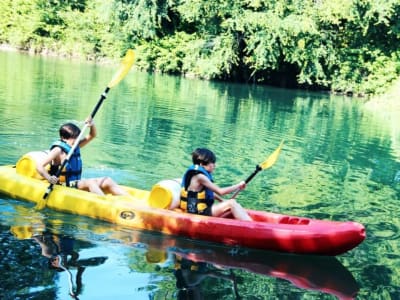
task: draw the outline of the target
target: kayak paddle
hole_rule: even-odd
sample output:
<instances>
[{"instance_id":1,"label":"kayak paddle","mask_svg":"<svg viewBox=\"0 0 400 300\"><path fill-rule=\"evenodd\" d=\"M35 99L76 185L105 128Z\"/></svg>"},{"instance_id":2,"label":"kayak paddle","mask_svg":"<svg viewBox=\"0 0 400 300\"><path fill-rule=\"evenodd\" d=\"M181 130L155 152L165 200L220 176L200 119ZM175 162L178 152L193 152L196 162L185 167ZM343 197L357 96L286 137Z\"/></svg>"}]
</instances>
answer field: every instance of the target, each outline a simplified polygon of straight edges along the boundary
<instances>
[{"instance_id":1,"label":"kayak paddle","mask_svg":"<svg viewBox=\"0 0 400 300\"><path fill-rule=\"evenodd\" d=\"M103 102L106 98L107 94L111 88L115 86L124 78L131 68L133 64L134 60L134 54L133 50L128 50L124 58L122 59L120 68L115 74L100 97L90 116L93 119ZM88 126L86 122L79 135L76 139L74 143L67 156L63 162L59 167L55 175L56 177L60 176L62 171L70 159L75 150L78 146ZM53 189L54 184L50 184L45 193L41 201L36 205L35 209L42 209L46 206L46 201L45 201Z\"/></svg>"},{"instance_id":2,"label":"kayak paddle","mask_svg":"<svg viewBox=\"0 0 400 300\"><path fill-rule=\"evenodd\" d=\"M256 174L262 170L270 168L276 162L282 148L283 144L283 139L277 149L270 155L268 157L265 161L260 164L256 166L256 168L252 174L245 180L246 185L247 184L254 178ZM239 188L233 195L231 198L235 198L241 190Z\"/></svg>"}]
</instances>

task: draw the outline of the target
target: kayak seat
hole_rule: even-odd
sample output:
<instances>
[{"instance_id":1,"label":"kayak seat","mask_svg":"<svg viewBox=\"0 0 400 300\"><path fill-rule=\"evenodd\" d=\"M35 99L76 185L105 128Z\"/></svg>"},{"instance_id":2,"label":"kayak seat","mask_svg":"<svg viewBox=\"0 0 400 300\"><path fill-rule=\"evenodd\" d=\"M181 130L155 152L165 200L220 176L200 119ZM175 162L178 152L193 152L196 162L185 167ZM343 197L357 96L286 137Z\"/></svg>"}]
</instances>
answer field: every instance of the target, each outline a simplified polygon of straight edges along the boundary
<instances>
[{"instance_id":1,"label":"kayak seat","mask_svg":"<svg viewBox=\"0 0 400 300\"><path fill-rule=\"evenodd\" d=\"M281 218L279 222L279 224L283 224L302 225L307 225L311 222L310 221L309 219L293 217L286 216L282 218Z\"/></svg>"}]
</instances>

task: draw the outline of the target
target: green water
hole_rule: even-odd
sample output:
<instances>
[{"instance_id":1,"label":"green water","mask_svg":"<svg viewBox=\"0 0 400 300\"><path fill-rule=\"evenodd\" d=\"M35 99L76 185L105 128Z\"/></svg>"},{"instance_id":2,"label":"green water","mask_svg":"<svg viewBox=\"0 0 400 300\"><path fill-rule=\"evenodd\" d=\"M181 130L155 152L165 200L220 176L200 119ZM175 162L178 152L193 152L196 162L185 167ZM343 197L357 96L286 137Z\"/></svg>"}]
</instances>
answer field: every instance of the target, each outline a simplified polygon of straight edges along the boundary
<instances>
[{"instance_id":1,"label":"green water","mask_svg":"<svg viewBox=\"0 0 400 300\"><path fill-rule=\"evenodd\" d=\"M237 199L247 208L332 220L354 220L365 225L368 237L360 246L336 258L327 258L320 268L318 258L275 256L266 253L250 265L257 265L258 269L245 268L238 263L256 254L231 253L229 249L217 248L184 240L169 240L164 237L120 228L94 220L58 213L48 210L32 213L31 204L13 200L0 194L0 248L2 277L8 278L0 284L0 292L8 299L68 299L68 272L55 272L43 265L46 261L37 242L28 236L24 239L10 233L10 228L39 228L59 237L68 236L75 240L75 248L82 260L92 258L92 264L81 264L85 269L82 275L83 288L78 292L81 299L131 298L136 299L174 299L179 297L174 272L174 254L166 245L178 245L180 249L197 249L201 255L206 247L225 259L226 265L209 260L209 267L223 277L205 276L199 287L205 299L235 299L238 295L244 299L325 299L348 298L356 291L358 299L399 299L400 273L399 199L400 185L400 138L397 117L390 113L367 109L364 101L338 96L177 78L158 74L149 75L133 69L119 85L113 88L95 118L99 136L82 151L84 162L84 177L101 176L106 174L123 184L147 189L160 180L180 177L190 163L190 152L197 147L209 147L218 157L214 179L222 186L243 180L284 140L284 147L275 166L258 174ZM46 149L56 139L59 125L70 120L82 122L91 111L118 66L96 66L92 64L52 58L41 58L8 52L0 52L0 164L14 164L21 155L30 151ZM156 262L149 260L148 248L164 248L167 258ZM70 269L75 280L78 271L77 267ZM299 284L299 279L310 284Z\"/></svg>"}]
</instances>

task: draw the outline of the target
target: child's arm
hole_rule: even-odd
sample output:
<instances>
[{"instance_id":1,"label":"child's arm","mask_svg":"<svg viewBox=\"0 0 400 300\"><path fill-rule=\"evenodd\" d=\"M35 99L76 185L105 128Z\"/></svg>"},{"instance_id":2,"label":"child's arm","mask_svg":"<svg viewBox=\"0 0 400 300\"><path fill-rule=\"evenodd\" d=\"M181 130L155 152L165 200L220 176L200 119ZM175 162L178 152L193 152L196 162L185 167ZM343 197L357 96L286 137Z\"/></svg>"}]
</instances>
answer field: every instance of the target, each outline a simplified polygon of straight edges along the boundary
<instances>
[{"instance_id":1,"label":"child's arm","mask_svg":"<svg viewBox=\"0 0 400 300\"><path fill-rule=\"evenodd\" d=\"M89 116L86 120L85 122L90 129L89 134L85 137L79 142L79 147L83 147L86 145L97 136L97 130L92 118Z\"/></svg>"},{"instance_id":2,"label":"child's arm","mask_svg":"<svg viewBox=\"0 0 400 300\"><path fill-rule=\"evenodd\" d=\"M221 196L224 195L229 194L239 189L241 189L240 190L245 188L246 184L243 180L239 183L231 186L225 187L222 188L210 181L206 176L202 174L198 174L198 179L200 184L206 187L211 190L215 193Z\"/></svg>"},{"instance_id":3,"label":"child's arm","mask_svg":"<svg viewBox=\"0 0 400 300\"><path fill-rule=\"evenodd\" d=\"M41 162L37 162L36 167L36 169L38 173L52 184L56 184L58 182L58 178L56 176L52 175L49 174L46 168L46 166L50 164L53 160L57 162L57 158L61 155L62 150L58 147L54 147ZM61 164L61 161L57 163Z\"/></svg>"}]
</instances>

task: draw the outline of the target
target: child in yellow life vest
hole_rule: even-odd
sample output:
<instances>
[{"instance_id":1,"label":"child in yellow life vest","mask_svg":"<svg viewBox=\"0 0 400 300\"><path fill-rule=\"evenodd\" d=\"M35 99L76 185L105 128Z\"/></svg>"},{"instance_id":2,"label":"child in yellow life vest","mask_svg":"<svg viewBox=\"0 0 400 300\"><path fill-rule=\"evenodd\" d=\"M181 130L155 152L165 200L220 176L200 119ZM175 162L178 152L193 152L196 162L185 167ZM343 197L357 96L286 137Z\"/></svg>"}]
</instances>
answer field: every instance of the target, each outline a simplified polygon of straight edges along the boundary
<instances>
[{"instance_id":1,"label":"child in yellow life vest","mask_svg":"<svg viewBox=\"0 0 400 300\"><path fill-rule=\"evenodd\" d=\"M204 148L197 148L192 154L192 159L193 165L188 168L182 179L182 185L180 207L187 212L192 213L211 216L222 217L231 213L235 219L252 221L251 218L243 207L234 199L224 200L221 196L231 193L239 189L244 189L246 185L244 181L234 185L226 187L220 187L213 182L212 173L216 166L216 155L211 151ZM214 204L214 199L221 202Z\"/></svg>"}]
</instances>

